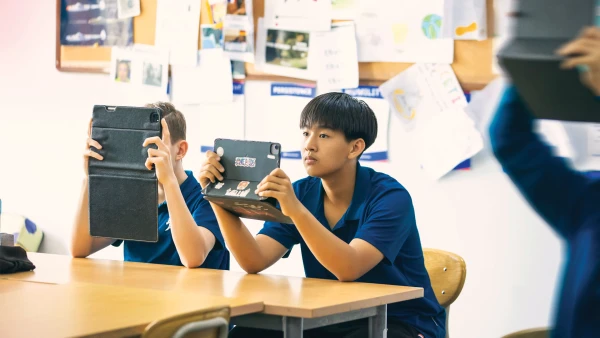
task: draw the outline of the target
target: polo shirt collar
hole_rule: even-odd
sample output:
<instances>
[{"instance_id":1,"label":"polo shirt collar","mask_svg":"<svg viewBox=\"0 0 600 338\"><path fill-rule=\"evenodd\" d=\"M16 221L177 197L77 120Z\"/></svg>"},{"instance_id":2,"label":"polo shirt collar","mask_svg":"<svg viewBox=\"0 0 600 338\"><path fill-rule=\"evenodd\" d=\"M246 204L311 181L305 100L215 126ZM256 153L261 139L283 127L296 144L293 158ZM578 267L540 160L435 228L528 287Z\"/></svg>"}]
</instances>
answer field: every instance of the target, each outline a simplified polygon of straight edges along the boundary
<instances>
[{"instance_id":1,"label":"polo shirt collar","mask_svg":"<svg viewBox=\"0 0 600 338\"><path fill-rule=\"evenodd\" d=\"M338 223L334 228L334 230L338 228L343 227L346 221L358 221L364 210L364 202L370 192L370 174L367 168L362 168L358 162L354 190L351 203L349 207ZM308 190L305 202L305 207L314 215L324 217L324 191L321 179L318 179ZM325 219L321 220L326 223Z\"/></svg>"},{"instance_id":2,"label":"polo shirt collar","mask_svg":"<svg viewBox=\"0 0 600 338\"><path fill-rule=\"evenodd\" d=\"M343 219L348 220L358 220L364 211L365 205L365 201L370 192L371 186L371 181L370 174L368 168L362 168L358 162L357 167L357 172L355 182L355 186L352 200L350 205L346 213L343 217Z\"/></svg>"}]
</instances>

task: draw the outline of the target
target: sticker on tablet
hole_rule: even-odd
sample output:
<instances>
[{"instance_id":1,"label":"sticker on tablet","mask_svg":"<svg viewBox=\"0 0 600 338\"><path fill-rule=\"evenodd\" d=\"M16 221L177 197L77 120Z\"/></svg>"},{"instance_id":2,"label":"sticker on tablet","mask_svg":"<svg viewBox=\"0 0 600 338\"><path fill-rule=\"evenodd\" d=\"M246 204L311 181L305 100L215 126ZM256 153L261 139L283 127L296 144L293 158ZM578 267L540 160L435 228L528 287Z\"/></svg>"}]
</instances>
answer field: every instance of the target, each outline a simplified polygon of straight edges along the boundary
<instances>
[{"instance_id":1,"label":"sticker on tablet","mask_svg":"<svg viewBox=\"0 0 600 338\"><path fill-rule=\"evenodd\" d=\"M215 185L215 189L221 189L224 185L224 183L222 182L220 182Z\"/></svg>"},{"instance_id":2,"label":"sticker on tablet","mask_svg":"<svg viewBox=\"0 0 600 338\"><path fill-rule=\"evenodd\" d=\"M235 166L238 167L245 167L254 168L256 165L256 160L255 158L245 157L236 157L235 160Z\"/></svg>"},{"instance_id":3,"label":"sticker on tablet","mask_svg":"<svg viewBox=\"0 0 600 338\"><path fill-rule=\"evenodd\" d=\"M238 184L237 189L238 190L243 190L247 188L250 182L248 181L242 181Z\"/></svg>"},{"instance_id":4,"label":"sticker on tablet","mask_svg":"<svg viewBox=\"0 0 600 338\"><path fill-rule=\"evenodd\" d=\"M233 190L230 188L226 191L225 195L227 196L246 197L250 191L250 189L244 190Z\"/></svg>"}]
</instances>

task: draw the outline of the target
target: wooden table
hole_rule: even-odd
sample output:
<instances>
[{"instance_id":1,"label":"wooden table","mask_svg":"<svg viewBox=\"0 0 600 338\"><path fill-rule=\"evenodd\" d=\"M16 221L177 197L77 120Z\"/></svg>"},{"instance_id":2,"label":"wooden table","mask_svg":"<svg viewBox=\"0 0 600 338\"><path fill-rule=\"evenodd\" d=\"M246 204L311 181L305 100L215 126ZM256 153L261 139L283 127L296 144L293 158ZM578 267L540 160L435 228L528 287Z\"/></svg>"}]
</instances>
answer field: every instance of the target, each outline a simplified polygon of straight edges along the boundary
<instances>
[{"instance_id":1,"label":"wooden table","mask_svg":"<svg viewBox=\"0 0 600 338\"><path fill-rule=\"evenodd\" d=\"M0 337L66 337L98 335L116 337L140 335L146 326L155 320L181 314L218 307L231 306L239 315L262 310L262 302L249 302L239 299L227 299L217 296L196 295L188 293L164 291L140 288L131 288L97 284L78 283L61 285L0 279Z\"/></svg>"},{"instance_id":2,"label":"wooden table","mask_svg":"<svg viewBox=\"0 0 600 338\"><path fill-rule=\"evenodd\" d=\"M265 302L262 313L246 314L231 319L234 324L244 326L275 329L285 331L285 337L302 337L302 330L368 317L372 324L372 337L383 337L386 320L386 312L387 304L423 297L423 289L419 288L363 283L343 283L338 281L280 276L256 275L228 271L205 269L192 269L170 266L92 259L73 259L67 256L32 253L28 253L29 257L36 266L35 271L2 276L15 280L61 284L74 283L87 283L178 292L189 294L226 297L233 298L240 297Z\"/></svg>"}]
</instances>

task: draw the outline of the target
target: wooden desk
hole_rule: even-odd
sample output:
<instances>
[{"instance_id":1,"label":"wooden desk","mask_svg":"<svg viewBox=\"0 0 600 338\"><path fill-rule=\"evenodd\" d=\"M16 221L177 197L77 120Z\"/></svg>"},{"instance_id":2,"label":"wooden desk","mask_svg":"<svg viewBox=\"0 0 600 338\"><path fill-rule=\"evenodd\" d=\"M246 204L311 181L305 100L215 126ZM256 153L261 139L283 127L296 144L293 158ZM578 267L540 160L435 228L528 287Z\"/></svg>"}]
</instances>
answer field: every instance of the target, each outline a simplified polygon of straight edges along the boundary
<instances>
[{"instance_id":1,"label":"wooden desk","mask_svg":"<svg viewBox=\"0 0 600 338\"><path fill-rule=\"evenodd\" d=\"M67 256L32 253L28 253L29 257L36 266L35 271L8 275L3 277L18 280L63 284L68 283L91 283L118 286L182 292L188 294L231 297L243 297L264 302L264 311L259 315L246 315L231 320L237 325L276 329L297 333L288 337L298 337L301 330L367 317L371 318L374 323L375 336L381 337L380 327L385 327L386 310L387 304L423 297L423 289L410 287L361 283L342 283L337 281L280 276L260 275L249 275L244 273L206 269L188 269L179 267L93 259L73 259Z\"/></svg>"},{"instance_id":2,"label":"wooden desk","mask_svg":"<svg viewBox=\"0 0 600 338\"><path fill-rule=\"evenodd\" d=\"M140 335L148 324L158 319L199 310L228 306L242 313L262 310L262 303L258 302L250 303L239 299L229 300L217 296L213 297L202 295L137 288L129 288L106 285L78 283L60 285L0 279L0 337L76 337L94 335L117 337Z\"/></svg>"}]
</instances>

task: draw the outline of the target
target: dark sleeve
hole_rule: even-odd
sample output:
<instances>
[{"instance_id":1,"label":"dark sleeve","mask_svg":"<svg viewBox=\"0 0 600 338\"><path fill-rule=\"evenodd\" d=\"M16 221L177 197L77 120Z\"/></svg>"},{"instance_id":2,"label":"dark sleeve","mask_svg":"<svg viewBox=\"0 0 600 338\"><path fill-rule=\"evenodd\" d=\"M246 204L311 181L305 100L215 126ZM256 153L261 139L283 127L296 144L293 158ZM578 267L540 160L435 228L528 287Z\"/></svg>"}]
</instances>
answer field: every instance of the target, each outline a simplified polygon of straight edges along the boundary
<instances>
[{"instance_id":1,"label":"dark sleeve","mask_svg":"<svg viewBox=\"0 0 600 338\"><path fill-rule=\"evenodd\" d=\"M406 190L399 188L394 188L376 196L370 203L368 213L365 222L358 228L355 238L359 238L369 243L379 250L384 256L386 262L390 263L395 261L403 245L411 233L416 227L415 215L412 201L409 194Z\"/></svg>"},{"instance_id":2,"label":"dark sleeve","mask_svg":"<svg viewBox=\"0 0 600 338\"><path fill-rule=\"evenodd\" d=\"M294 245L299 244L301 236L298 231L294 224L286 224L275 222L271 222L267 221L259 232L259 234L268 236L275 240L289 250L283 257L284 258L288 257Z\"/></svg>"},{"instance_id":3,"label":"dark sleeve","mask_svg":"<svg viewBox=\"0 0 600 338\"><path fill-rule=\"evenodd\" d=\"M203 227L207 229L214 235L215 239L215 244L213 249L219 250L225 248L225 242L223 237L215 215L213 210L208 201L201 197L198 202L191 212L191 214L197 225Z\"/></svg>"},{"instance_id":4,"label":"dark sleeve","mask_svg":"<svg viewBox=\"0 0 600 338\"><path fill-rule=\"evenodd\" d=\"M583 174L571 169L565 160L553 155L551 147L541 141L539 137L533 132L533 118L531 113L519 96L514 87L509 87L505 91L489 130L492 147L495 155L504 170L531 205L552 227L564 237L577 230L581 216L587 212L586 194L589 192L590 182Z\"/></svg>"}]
</instances>

